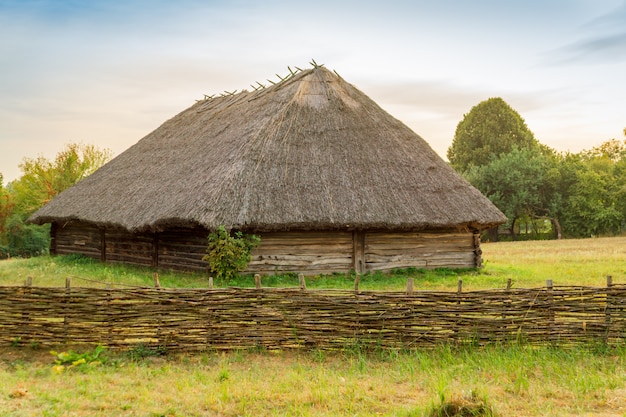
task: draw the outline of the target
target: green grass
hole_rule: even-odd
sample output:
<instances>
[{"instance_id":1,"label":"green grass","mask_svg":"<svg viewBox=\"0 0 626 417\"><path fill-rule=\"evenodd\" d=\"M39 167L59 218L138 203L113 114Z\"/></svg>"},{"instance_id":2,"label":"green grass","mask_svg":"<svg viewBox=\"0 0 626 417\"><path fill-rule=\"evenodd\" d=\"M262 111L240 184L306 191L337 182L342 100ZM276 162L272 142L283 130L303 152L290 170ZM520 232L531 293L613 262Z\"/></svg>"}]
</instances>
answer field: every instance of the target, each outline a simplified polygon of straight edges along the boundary
<instances>
[{"instance_id":1,"label":"green grass","mask_svg":"<svg viewBox=\"0 0 626 417\"><path fill-rule=\"evenodd\" d=\"M443 347L426 351L336 352L210 352L188 356L152 356L136 360L125 354L104 354L101 364L80 366L59 371L55 367L52 355L26 348L2 352L0 366L0 408L5 416L207 416L426 416L440 405L477 399L501 416L625 416L626 410L626 349L609 350L587 347L568 350L518 347L501 348L493 346L478 350Z\"/></svg>"},{"instance_id":2,"label":"green grass","mask_svg":"<svg viewBox=\"0 0 626 417\"><path fill-rule=\"evenodd\" d=\"M458 280L463 279L463 289L467 291L505 287L508 279L512 279L514 288L544 286L547 279L552 279L555 285L605 286L607 275L612 275L615 283L626 282L626 237L552 241L503 242L482 244L485 267L479 270L426 270L408 269L385 273L377 272L361 276L359 288L363 290L405 290L408 277L414 278L416 290L456 290ZM71 278L73 286L103 286L107 283L115 285L154 286L153 269L111 264L103 264L92 259L73 256L44 257L28 259L13 259L0 261L0 285L23 285L28 276L33 278L33 286L64 286L66 278ZM159 270L159 282L164 287L177 287L200 288L209 286L207 275ZM354 275L336 274L307 278L307 288L331 288L354 289ZM264 276L261 285L271 287L297 287L299 283L296 274ZM243 276L233 281L214 281L216 287L234 286L239 287L254 287L253 276Z\"/></svg>"}]
</instances>

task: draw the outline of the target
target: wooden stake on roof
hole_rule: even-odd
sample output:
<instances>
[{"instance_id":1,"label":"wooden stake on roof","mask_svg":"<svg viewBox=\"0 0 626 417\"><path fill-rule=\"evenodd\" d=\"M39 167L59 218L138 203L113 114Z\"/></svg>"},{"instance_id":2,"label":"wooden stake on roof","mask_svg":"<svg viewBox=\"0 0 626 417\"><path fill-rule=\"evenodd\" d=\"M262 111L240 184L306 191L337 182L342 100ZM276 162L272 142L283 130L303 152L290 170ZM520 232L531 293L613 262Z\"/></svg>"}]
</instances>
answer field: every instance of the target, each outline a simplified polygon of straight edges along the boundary
<instances>
[{"instance_id":1,"label":"wooden stake on roof","mask_svg":"<svg viewBox=\"0 0 626 417\"><path fill-rule=\"evenodd\" d=\"M324 64L317 64L315 60L313 58L312 61L310 63L315 69L320 68L324 66Z\"/></svg>"}]
</instances>

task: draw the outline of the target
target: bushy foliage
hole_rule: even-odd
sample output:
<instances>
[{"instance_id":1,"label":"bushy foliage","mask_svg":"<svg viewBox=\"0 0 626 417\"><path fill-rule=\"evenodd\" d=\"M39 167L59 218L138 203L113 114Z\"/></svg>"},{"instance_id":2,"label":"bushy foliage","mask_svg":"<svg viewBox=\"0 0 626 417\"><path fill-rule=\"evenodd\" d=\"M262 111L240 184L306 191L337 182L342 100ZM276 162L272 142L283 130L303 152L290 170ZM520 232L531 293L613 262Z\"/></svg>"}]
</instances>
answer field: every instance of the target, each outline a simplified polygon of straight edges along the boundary
<instances>
[{"instance_id":1,"label":"bushy foliage","mask_svg":"<svg viewBox=\"0 0 626 417\"><path fill-rule=\"evenodd\" d=\"M55 357L53 369L55 372L60 373L66 370L74 368L80 368L86 366L100 365L102 362L101 354L107 349L100 345L93 349L95 350L81 353L71 350L59 352L53 351L49 353Z\"/></svg>"},{"instance_id":2,"label":"bushy foliage","mask_svg":"<svg viewBox=\"0 0 626 417\"><path fill-rule=\"evenodd\" d=\"M508 217L511 227L516 219L533 214L535 209L546 205L543 191L547 186L546 182L551 162L547 156L529 149L520 149L514 148L511 152L492 159L488 164L480 166L472 166L466 174L466 178L496 205Z\"/></svg>"},{"instance_id":3,"label":"bushy foliage","mask_svg":"<svg viewBox=\"0 0 626 417\"><path fill-rule=\"evenodd\" d=\"M457 126L452 144L447 151L447 157L453 167L460 172L465 172L473 166L481 166L489 164L493 157L499 157L510 152L515 148L520 149L528 149L539 148L539 144L521 116L501 98L495 97L484 101L473 107L470 111Z\"/></svg>"},{"instance_id":4,"label":"bushy foliage","mask_svg":"<svg viewBox=\"0 0 626 417\"><path fill-rule=\"evenodd\" d=\"M208 263L211 270L217 279L221 279L228 281L236 279L239 273L245 270L251 258L250 253L254 248L260 244L260 238L255 235L244 234L238 231L232 235L226 230L224 226L220 226L217 230L209 234L208 239L207 254L202 259Z\"/></svg>"},{"instance_id":5,"label":"bushy foliage","mask_svg":"<svg viewBox=\"0 0 626 417\"><path fill-rule=\"evenodd\" d=\"M23 176L4 187L0 176L0 258L20 256L24 257L44 254L49 251L49 225L40 226L27 224L28 217L61 192L86 177L102 165L110 158L111 154L110 150L101 150L92 145L69 144L51 161L41 156L34 158L24 158L20 166Z\"/></svg>"},{"instance_id":6,"label":"bushy foliage","mask_svg":"<svg viewBox=\"0 0 626 417\"><path fill-rule=\"evenodd\" d=\"M20 165L23 175L19 179L12 183L12 189L15 196L17 212L29 215L44 205L57 195L92 173L109 159L111 155L110 150L101 150L92 145L68 144L62 151L58 153L52 162L42 156L35 158L24 158Z\"/></svg>"},{"instance_id":7,"label":"bushy foliage","mask_svg":"<svg viewBox=\"0 0 626 417\"><path fill-rule=\"evenodd\" d=\"M591 149L575 154L568 153L560 154L537 141L518 113L500 98L492 98L480 103L471 110L458 125L453 142L447 152L451 165L492 201L508 218L507 226L513 239L517 222L534 225L536 239L540 237L539 229L545 220L552 223L555 236L584 237L621 234L626 230L626 140L609 140Z\"/></svg>"},{"instance_id":8,"label":"bushy foliage","mask_svg":"<svg viewBox=\"0 0 626 417\"><path fill-rule=\"evenodd\" d=\"M561 191L564 195L562 209L563 224L570 237L584 237L604 235L616 235L622 233L626 227L626 141L620 142L612 140L592 149L563 159L562 166L569 171L570 181L561 185Z\"/></svg>"},{"instance_id":9,"label":"bushy foliage","mask_svg":"<svg viewBox=\"0 0 626 417\"><path fill-rule=\"evenodd\" d=\"M50 226L46 225L41 226L29 224L25 224L23 217L19 215L14 215L7 221L5 226L6 230L4 237L0 243L0 259L12 257L26 257L43 255L48 253L50 240L49 234Z\"/></svg>"}]
</instances>

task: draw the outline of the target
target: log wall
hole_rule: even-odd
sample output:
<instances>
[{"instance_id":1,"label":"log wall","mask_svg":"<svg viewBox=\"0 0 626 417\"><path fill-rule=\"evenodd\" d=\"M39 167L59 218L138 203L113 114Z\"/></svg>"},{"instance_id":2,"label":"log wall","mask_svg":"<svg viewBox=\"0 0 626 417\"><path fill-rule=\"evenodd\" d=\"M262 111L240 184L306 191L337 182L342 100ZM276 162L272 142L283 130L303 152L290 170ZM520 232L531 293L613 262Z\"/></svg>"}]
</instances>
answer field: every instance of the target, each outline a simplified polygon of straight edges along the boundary
<instances>
[{"instance_id":1,"label":"log wall","mask_svg":"<svg viewBox=\"0 0 626 417\"><path fill-rule=\"evenodd\" d=\"M104 231L105 239L105 252L104 261L114 263L124 263L142 266L158 266L153 260L153 244L154 238L152 234L131 234L122 229L107 229Z\"/></svg>"},{"instance_id":2,"label":"log wall","mask_svg":"<svg viewBox=\"0 0 626 417\"><path fill-rule=\"evenodd\" d=\"M167 269L205 271L207 268L207 263L201 259L206 254L208 230L200 229L188 229L178 228L158 233L157 263L159 267Z\"/></svg>"},{"instance_id":3,"label":"log wall","mask_svg":"<svg viewBox=\"0 0 626 417\"><path fill-rule=\"evenodd\" d=\"M472 268L477 266L474 236L471 232L451 232L446 233L426 232L409 232L399 233L377 232L369 232L365 234L365 265L366 271L386 270L411 267L430 269L446 267L451 268Z\"/></svg>"},{"instance_id":4,"label":"log wall","mask_svg":"<svg viewBox=\"0 0 626 417\"><path fill-rule=\"evenodd\" d=\"M53 235L51 252L58 255L77 254L81 254L92 258L101 259L102 249L102 241L101 230L96 227L84 224L71 223L66 225L59 225L51 228Z\"/></svg>"},{"instance_id":5,"label":"log wall","mask_svg":"<svg viewBox=\"0 0 626 417\"><path fill-rule=\"evenodd\" d=\"M335 231L321 232L282 232L261 234L261 245L253 250L251 261L246 272L264 274L295 272L311 275L345 273L353 270L359 273L373 271L412 267L429 269L442 267L453 268L472 268L481 266L480 242L475 233L454 231L390 232ZM71 223L64 225L56 225L52 228L54 236L52 252L58 254L78 253L107 262L122 263L179 270L205 271L208 265L201 259L205 254L208 231L201 228L190 229L176 228L157 233L130 233L122 229L102 229L82 223Z\"/></svg>"},{"instance_id":6,"label":"log wall","mask_svg":"<svg viewBox=\"0 0 626 417\"><path fill-rule=\"evenodd\" d=\"M248 267L248 272L264 274L273 274L277 272L301 272L307 275L328 274L336 272L345 273L353 269L353 232L284 232L282 233L269 233L261 235L261 245L252 252L252 259Z\"/></svg>"}]
</instances>

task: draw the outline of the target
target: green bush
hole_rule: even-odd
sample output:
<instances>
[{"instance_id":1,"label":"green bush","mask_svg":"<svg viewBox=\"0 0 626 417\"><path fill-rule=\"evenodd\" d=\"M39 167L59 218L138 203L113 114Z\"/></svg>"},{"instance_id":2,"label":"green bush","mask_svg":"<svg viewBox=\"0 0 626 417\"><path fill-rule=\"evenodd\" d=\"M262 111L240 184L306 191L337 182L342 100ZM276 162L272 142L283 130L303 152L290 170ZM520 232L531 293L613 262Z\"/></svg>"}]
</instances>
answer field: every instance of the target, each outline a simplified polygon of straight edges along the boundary
<instances>
[{"instance_id":1,"label":"green bush","mask_svg":"<svg viewBox=\"0 0 626 417\"><path fill-rule=\"evenodd\" d=\"M245 270L251 258L250 253L254 248L260 244L260 238L255 235L245 235L241 232L236 232L232 235L221 225L216 231L209 234L208 239L207 254L203 258L208 264L216 279L228 281L236 279L239 273Z\"/></svg>"},{"instance_id":2,"label":"green bush","mask_svg":"<svg viewBox=\"0 0 626 417\"><path fill-rule=\"evenodd\" d=\"M0 244L0 259L12 257L23 257L25 258L35 256L44 255L49 252L50 240L49 233L50 225L39 226L25 223L21 216L15 215L8 220L6 226L6 234L3 240Z\"/></svg>"}]
</instances>

